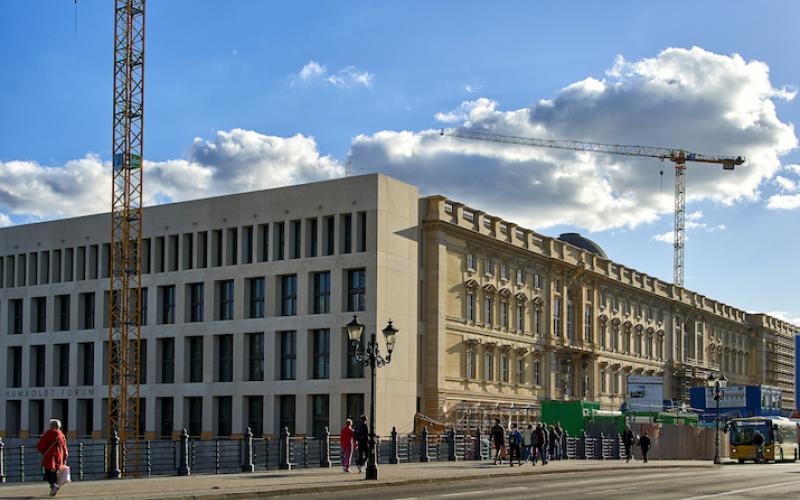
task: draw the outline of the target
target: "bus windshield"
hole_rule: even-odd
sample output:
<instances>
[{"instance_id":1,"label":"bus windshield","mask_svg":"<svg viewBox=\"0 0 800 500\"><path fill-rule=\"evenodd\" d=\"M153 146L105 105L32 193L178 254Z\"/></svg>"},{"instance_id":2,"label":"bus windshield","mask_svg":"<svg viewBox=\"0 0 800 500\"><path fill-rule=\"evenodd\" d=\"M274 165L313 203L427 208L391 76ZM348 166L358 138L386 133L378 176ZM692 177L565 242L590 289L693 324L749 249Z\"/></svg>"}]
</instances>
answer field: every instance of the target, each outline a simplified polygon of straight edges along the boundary
<instances>
[{"instance_id":1,"label":"bus windshield","mask_svg":"<svg viewBox=\"0 0 800 500\"><path fill-rule=\"evenodd\" d=\"M764 437L764 444L771 444L771 427L769 421L746 421L734 422L730 437L730 443L733 445L746 445L753 444L753 440L756 430Z\"/></svg>"}]
</instances>

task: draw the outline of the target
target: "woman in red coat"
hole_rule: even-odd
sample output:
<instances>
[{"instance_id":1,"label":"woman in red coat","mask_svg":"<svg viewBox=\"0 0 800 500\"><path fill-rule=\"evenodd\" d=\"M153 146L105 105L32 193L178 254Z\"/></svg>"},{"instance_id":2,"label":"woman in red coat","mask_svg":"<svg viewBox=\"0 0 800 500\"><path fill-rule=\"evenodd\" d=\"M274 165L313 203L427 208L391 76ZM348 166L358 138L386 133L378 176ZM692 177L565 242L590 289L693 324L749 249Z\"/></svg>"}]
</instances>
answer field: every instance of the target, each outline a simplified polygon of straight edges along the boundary
<instances>
[{"instance_id":1,"label":"woman in red coat","mask_svg":"<svg viewBox=\"0 0 800 500\"><path fill-rule=\"evenodd\" d=\"M44 479L50 483L51 487L50 496L55 496L59 488L57 483L58 473L66 463L68 457L68 453L66 439L61 430L61 423L57 418L50 420L50 429L42 435L37 445L38 451L43 454L42 465L44 469Z\"/></svg>"},{"instance_id":2,"label":"woman in red coat","mask_svg":"<svg viewBox=\"0 0 800 500\"><path fill-rule=\"evenodd\" d=\"M353 450L354 441L354 433L351 419L346 419L345 425L340 432L340 440L342 456L342 464L344 472L349 472L350 461Z\"/></svg>"}]
</instances>

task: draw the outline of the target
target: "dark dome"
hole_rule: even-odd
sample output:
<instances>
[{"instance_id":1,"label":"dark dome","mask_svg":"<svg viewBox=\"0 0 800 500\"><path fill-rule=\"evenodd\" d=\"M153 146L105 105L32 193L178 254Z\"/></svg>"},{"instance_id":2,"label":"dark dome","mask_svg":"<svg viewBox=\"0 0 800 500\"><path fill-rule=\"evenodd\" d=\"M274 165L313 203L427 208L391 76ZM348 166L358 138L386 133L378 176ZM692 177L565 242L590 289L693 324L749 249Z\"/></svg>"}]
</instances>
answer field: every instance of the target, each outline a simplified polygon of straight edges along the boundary
<instances>
[{"instance_id":1,"label":"dark dome","mask_svg":"<svg viewBox=\"0 0 800 500\"><path fill-rule=\"evenodd\" d=\"M603 249L596 243L589 239L582 236L578 233L563 233L557 238L560 240L588 251L596 254L604 258L608 258Z\"/></svg>"}]
</instances>

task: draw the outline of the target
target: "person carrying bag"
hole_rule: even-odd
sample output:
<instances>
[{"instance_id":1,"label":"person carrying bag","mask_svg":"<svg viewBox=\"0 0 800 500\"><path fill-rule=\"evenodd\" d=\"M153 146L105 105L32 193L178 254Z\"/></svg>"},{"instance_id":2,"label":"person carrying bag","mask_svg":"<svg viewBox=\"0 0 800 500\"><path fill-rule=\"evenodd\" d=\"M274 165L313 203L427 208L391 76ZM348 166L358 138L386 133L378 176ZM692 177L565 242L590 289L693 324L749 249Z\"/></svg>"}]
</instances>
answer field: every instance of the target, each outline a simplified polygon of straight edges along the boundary
<instances>
[{"instance_id":1,"label":"person carrying bag","mask_svg":"<svg viewBox=\"0 0 800 500\"><path fill-rule=\"evenodd\" d=\"M61 430L61 422L57 419L50 419L50 429L44 433L37 444L37 450L43 455L42 460L42 466L44 470L44 479L51 485L50 496L55 496L61 486L70 481L70 473L69 468L66 464L68 453L66 438Z\"/></svg>"}]
</instances>

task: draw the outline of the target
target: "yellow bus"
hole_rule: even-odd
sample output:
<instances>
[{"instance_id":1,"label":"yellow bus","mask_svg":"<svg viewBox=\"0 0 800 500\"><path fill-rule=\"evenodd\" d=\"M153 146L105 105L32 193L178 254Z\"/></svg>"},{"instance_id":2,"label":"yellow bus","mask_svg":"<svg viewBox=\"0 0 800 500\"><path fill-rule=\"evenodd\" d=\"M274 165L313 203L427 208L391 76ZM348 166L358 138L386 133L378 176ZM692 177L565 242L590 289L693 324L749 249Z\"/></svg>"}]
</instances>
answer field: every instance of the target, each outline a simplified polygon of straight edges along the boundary
<instances>
[{"instance_id":1,"label":"yellow bus","mask_svg":"<svg viewBox=\"0 0 800 500\"><path fill-rule=\"evenodd\" d=\"M757 430L764 437L763 458L765 462L774 461L796 461L800 452L798 445L798 427L796 423L784 417L752 417L748 418L738 418L730 420L727 425L729 436L731 458L743 463L747 460L756 460L756 448L753 443L753 439Z\"/></svg>"}]
</instances>

